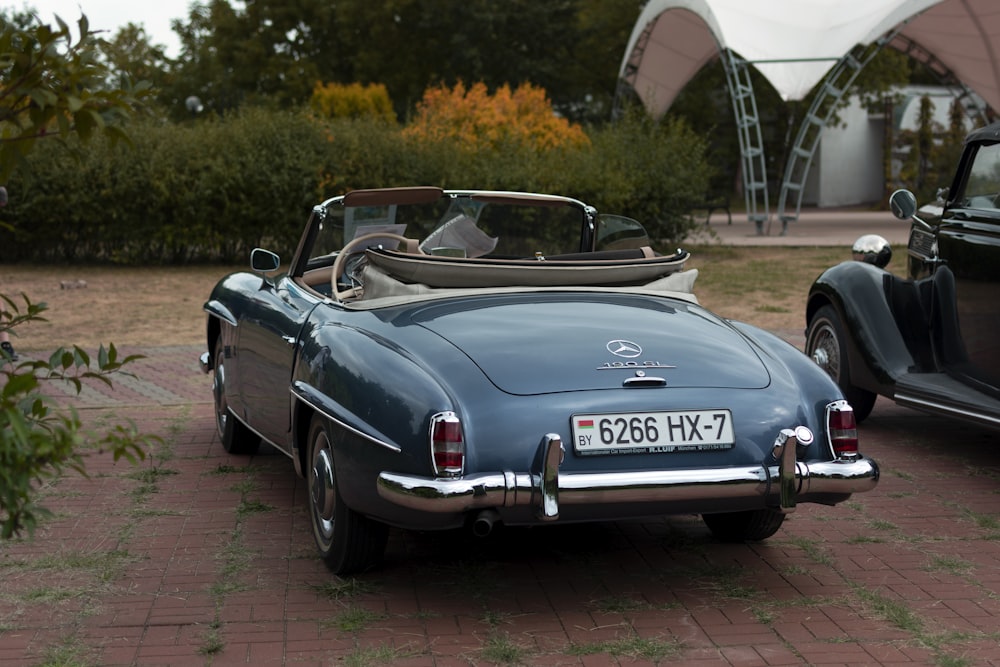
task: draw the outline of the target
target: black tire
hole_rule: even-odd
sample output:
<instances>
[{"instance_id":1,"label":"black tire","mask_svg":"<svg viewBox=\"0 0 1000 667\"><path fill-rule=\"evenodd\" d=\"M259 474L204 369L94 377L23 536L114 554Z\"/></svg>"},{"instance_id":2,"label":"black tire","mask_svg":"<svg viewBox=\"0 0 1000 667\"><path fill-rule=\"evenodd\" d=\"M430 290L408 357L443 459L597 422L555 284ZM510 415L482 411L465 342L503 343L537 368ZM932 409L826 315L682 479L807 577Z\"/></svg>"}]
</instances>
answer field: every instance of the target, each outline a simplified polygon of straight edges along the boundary
<instances>
[{"instance_id":1,"label":"black tire","mask_svg":"<svg viewBox=\"0 0 1000 667\"><path fill-rule=\"evenodd\" d=\"M213 395L216 415L217 433L226 452L236 455L252 455L258 451L260 444L260 438L234 416L230 410L228 404L225 387L226 378L224 348L221 337L216 342L213 357L214 370L213 375Z\"/></svg>"},{"instance_id":2,"label":"black tire","mask_svg":"<svg viewBox=\"0 0 1000 667\"><path fill-rule=\"evenodd\" d=\"M730 542L761 541L770 537L781 527L785 517L783 513L769 509L726 513L708 514L702 515L703 521L715 537L721 541Z\"/></svg>"},{"instance_id":3,"label":"black tire","mask_svg":"<svg viewBox=\"0 0 1000 667\"><path fill-rule=\"evenodd\" d=\"M314 538L321 557L332 572L340 575L369 569L381 563L388 537L388 526L373 520L349 508L343 501L339 492L329 429L325 419L314 415L309 431L308 442L308 460L306 469L309 510Z\"/></svg>"},{"instance_id":4,"label":"black tire","mask_svg":"<svg viewBox=\"0 0 1000 667\"><path fill-rule=\"evenodd\" d=\"M853 385L851 380L844 326L836 310L829 304L819 309L810 321L806 333L805 353L813 359L838 384L846 399L853 408L856 421L860 423L870 414L877 398L877 393Z\"/></svg>"}]
</instances>

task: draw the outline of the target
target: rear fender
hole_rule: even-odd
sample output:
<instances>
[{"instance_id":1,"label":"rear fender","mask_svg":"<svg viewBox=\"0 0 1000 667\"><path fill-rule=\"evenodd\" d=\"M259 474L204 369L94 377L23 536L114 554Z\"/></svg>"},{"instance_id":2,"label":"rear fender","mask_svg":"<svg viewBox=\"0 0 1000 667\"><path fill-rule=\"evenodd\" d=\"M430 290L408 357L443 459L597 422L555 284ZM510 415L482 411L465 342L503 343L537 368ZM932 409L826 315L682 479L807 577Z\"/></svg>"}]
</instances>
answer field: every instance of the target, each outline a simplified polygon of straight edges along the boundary
<instances>
[{"instance_id":1,"label":"rear fender","mask_svg":"<svg viewBox=\"0 0 1000 667\"><path fill-rule=\"evenodd\" d=\"M428 437L430 419L433 414L447 410L459 411L457 403L434 377L390 342L352 328L328 325L313 330L303 337L292 381L292 390L296 399L293 406L294 454L298 472L307 472L308 443L304 440L313 414L321 414L332 426L334 455L343 499L351 507L379 507L381 502L376 495L375 479L381 470L389 469L424 475L431 474L430 449Z\"/></svg>"},{"instance_id":2,"label":"rear fender","mask_svg":"<svg viewBox=\"0 0 1000 667\"><path fill-rule=\"evenodd\" d=\"M892 395L897 379L911 368L915 363L887 299L887 286L898 279L882 269L863 262L849 261L830 268L817 278L810 290L807 305L807 322L811 321L816 312L825 305L833 305L844 323L850 375L854 384L874 392Z\"/></svg>"}]
</instances>

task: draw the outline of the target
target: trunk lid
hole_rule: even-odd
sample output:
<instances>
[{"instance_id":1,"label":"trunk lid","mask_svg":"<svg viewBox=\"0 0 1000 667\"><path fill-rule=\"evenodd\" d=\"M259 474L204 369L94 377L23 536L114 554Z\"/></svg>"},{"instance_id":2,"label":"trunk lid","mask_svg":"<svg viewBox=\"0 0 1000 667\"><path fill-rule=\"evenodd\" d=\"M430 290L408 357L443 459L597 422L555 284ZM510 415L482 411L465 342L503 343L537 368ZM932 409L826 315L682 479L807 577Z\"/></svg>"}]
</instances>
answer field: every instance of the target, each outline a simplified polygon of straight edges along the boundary
<instances>
[{"instance_id":1,"label":"trunk lid","mask_svg":"<svg viewBox=\"0 0 1000 667\"><path fill-rule=\"evenodd\" d=\"M502 295L441 303L419 308L412 321L442 337L466 354L499 389L514 396L585 390L621 389L625 380L640 374L664 379L668 388L727 388L760 389L771 382L767 370L748 340L722 319L696 305L679 300L627 294L537 294L527 295Z\"/></svg>"}]
</instances>

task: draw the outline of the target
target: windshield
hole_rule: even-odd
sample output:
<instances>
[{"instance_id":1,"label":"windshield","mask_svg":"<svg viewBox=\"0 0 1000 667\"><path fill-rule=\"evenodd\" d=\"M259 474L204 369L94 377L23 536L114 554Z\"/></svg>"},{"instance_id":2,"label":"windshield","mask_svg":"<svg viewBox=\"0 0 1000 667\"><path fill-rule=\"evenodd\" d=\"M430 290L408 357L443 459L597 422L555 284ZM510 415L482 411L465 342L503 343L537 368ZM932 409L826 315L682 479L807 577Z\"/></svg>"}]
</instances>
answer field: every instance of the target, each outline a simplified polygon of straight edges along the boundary
<instances>
[{"instance_id":1,"label":"windshield","mask_svg":"<svg viewBox=\"0 0 1000 667\"><path fill-rule=\"evenodd\" d=\"M310 257L310 265L315 265L338 251L349 241L366 234L388 233L418 240L422 251L431 254L466 257L528 258L582 252L588 216L582 207L566 200L541 200L494 195L482 196L462 194L446 196L429 203L364 206L345 206L339 199L327 205ZM382 239L376 237L373 243L394 250L399 242L389 237Z\"/></svg>"}]
</instances>

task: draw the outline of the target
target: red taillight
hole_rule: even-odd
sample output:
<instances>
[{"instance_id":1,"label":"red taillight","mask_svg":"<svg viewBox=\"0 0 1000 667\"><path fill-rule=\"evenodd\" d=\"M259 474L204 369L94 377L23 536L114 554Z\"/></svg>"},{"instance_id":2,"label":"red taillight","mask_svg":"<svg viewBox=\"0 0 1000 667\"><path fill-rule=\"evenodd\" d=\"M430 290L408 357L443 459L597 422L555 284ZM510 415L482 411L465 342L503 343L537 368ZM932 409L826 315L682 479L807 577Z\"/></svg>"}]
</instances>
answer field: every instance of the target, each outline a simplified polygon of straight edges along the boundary
<instances>
[{"instance_id":1,"label":"red taillight","mask_svg":"<svg viewBox=\"0 0 1000 667\"><path fill-rule=\"evenodd\" d=\"M465 451L461 423L457 416L451 412L445 412L434 415L430 422L430 437L433 463L436 475L449 476L458 476L462 474L464 466L464 455Z\"/></svg>"},{"instance_id":2,"label":"red taillight","mask_svg":"<svg viewBox=\"0 0 1000 667\"><path fill-rule=\"evenodd\" d=\"M856 423L853 408L845 401L837 401L827 406L827 427L830 443L834 453L839 458L846 458L850 459L858 457L858 437Z\"/></svg>"}]
</instances>

